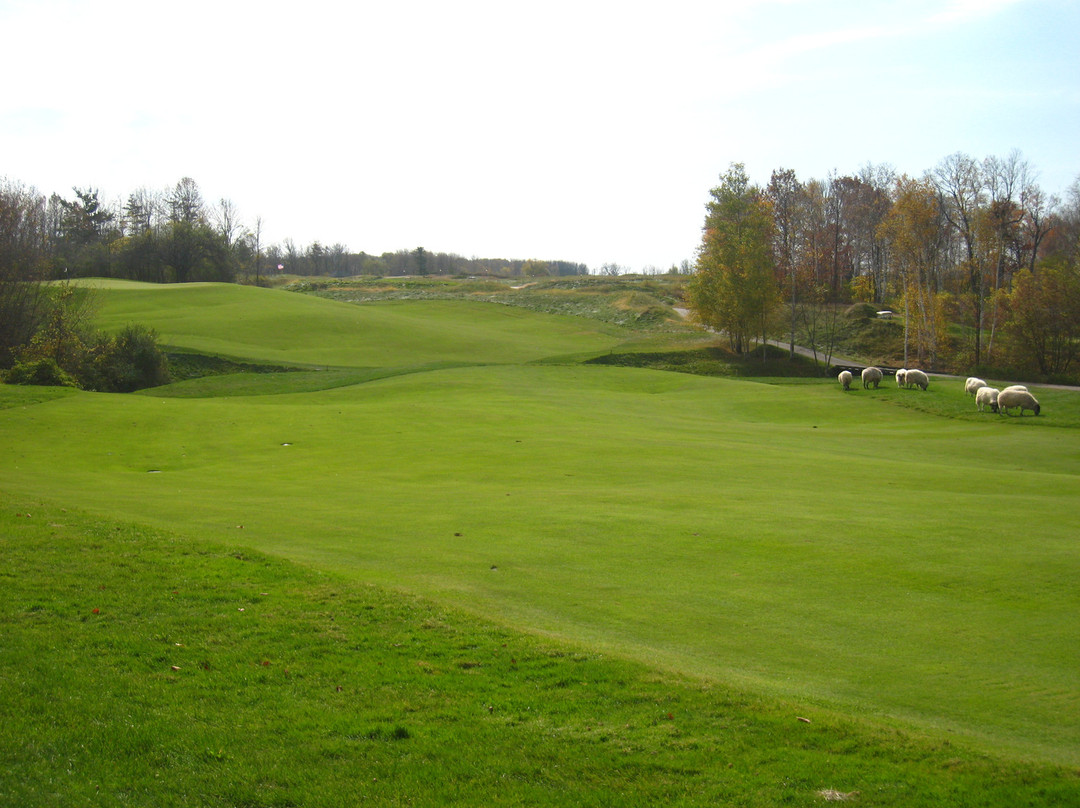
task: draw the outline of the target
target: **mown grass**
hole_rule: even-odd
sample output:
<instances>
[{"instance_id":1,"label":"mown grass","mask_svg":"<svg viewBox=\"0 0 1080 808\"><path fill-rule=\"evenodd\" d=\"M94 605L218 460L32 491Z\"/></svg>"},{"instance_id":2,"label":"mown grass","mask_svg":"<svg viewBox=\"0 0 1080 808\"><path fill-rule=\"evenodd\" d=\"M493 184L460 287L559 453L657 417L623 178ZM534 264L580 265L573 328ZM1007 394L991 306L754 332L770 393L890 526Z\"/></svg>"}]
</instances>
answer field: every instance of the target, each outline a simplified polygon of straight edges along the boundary
<instances>
[{"instance_id":1,"label":"mown grass","mask_svg":"<svg viewBox=\"0 0 1080 808\"><path fill-rule=\"evenodd\" d=\"M748 354L736 354L714 340L709 340L709 344L699 347L685 347L673 350L648 350L645 346L632 350L614 351L585 360L591 364L644 368L709 376L799 378L810 378L821 381L823 369L811 360L800 356L790 359L787 351L769 345L764 353L759 348Z\"/></svg>"},{"instance_id":2,"label":"mown grass","mask_svg":"<svg viewBox=\"0 0 1080 808\"><path fill-rule=\"evenodd\" d=\"M536 630L613 653L780 696L955 733L975 742L1064 762L1078 760L1080 745L1072 616L1080 606L1073 515L1080 486L1074 429L1023 429L1032 420L987 416L974 424L889 406L881 399L917 391L842 392L835 383L774 386L620 367L469 367L400 376L314 393L192 399L79 394L0 414L10 465L0 471L0 487L187 531L210 541L236 541L327 570L427 595L523 630Z\"/></svg>"},{"instance_id":3,"label":"mown grass","mask_svg":"<svg viewBox=\"0 0 1080 808\"><path fill-rule=\"evenodd\" d=\"M950 742L890 730L874 731L829 713L756 696L493 625L417 598L289 564L236 544L225 546L30 501L4 498L0 510L2 653L0 657L0 801L7 805L257 806L418 805L817 805L827 791L848 794L861 805L1071 805L1080 791L1076 771L974 755Z\"/></svg>"},{"instance_id":4,"label":"mown grass","mask_svg":"<svg viewBox=\"0 0 1080 808\"><path fill-rule=\"evenodd\" d=\"M252 548L353 587L364 581L472 614L486 630L528 635L610 661L634 660L664 685L690 681L767 713L774 708L850 726L849 752L870 781L893 741L919 760L946 740L961 769L983 760L965 787L996 795L994 782L1018 777L1056 794L1080 762L1077 673L1075 501L1080 492L1080 401L1073 392L1037 390L1045 415L1021 418L978 413L957 382L932 380L930 391L841 391L835 380L763 379L767 384L631 368L566 364L608 352L591 327L521 311L514 329L536 328L536 340L480 352L487 365L448 367L461 333L507 335L485 317L449 327L432 343L386 346L383 365L195 380L132 397L0 387L0 436L9 462L0 468L0 490L25 502L62 502L112 519L147 524L196 546ZM161 302L181 343L196 335L223 346L232 324L213 325L189 304L178 305ZM409 302L410 318L429 316L429 329L474 311L453 301ZM370 320L373 342L400 334L376 303L351 307ZM616 329L603 338L660 345L667 336ZM380 732L403 742L418 736L412 723L385 721ZM244 305L272 312L289 303L254 290ZM296 340L314 365L328 365L315 337ZM960 805L959 792L939 782L938 796ZM332 303L291 295L325 307L330 320L342 316Z\"/></svg>"},{"instance_id":5,"label":"mown grass","mask_svg":"<svg viewBox=\"0 0 1080 808\"><path fill-rule=\"evenodd\" d=\"M1029 411L1021 417L1013 409L1013 415L978 410L973 397L964 393L964 379L933 376L927 391L916 389L896 389L894 379L886 378L878 390L853 389L849 394L865 395L881 402L928 414L965 422L996 425L1003 429L1022 428L1058 429L1080 427L1080 410L1076 407L1078 394L1073 390L1030 384L1029 389L1041 405L1041 415L1036 417ZM986 380L1000 389L1015 382L1004 380Z\"/></svg>"},{"instance_id":6,"label":"mown grass","mask_svg":"<svg viewBox=\"0 0 1080 808\"><path fill-rule=\"evenodd\" d=\"M542 315L516 307L491 305L468 300L394 301L365 307L282 291L230 285L190 284L165 287L131 283L99 290L99 325L109 331L137 321L156 330L161 344L191 353L209 354L239 361L314 368L369 368L411 366L428 363L528 362L554 355L606 350L632 336L628 330L595 320Z\"/></svg>"}]
</instances>

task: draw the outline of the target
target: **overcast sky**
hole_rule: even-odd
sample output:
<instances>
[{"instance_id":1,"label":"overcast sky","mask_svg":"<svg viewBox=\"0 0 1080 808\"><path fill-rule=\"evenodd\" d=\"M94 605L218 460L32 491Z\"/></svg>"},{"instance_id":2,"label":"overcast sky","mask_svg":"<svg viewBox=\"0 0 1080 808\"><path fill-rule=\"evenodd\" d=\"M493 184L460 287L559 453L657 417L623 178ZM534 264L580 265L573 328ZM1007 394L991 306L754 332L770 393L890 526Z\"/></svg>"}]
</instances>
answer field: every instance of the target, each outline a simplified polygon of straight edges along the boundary
<instances>
[{"instance_id":1,"label":"overcast sky","mask_svg":"<svg viewBox=\"0 0 1080 808\"><path fill-rule=\"evenodd\" d=\"M302 247L316 240L370 253L417 248L480 257L535 258L663 269L695 256L709 190L732 162L744 162L752 180L764 185L775 168L793 168L802 180L856 172L869 162L918 176L958 150L977 158L1019 150L1037 171L1044 190L1062 195L1080 175L1080 4L1074 0L799 0L562 2L357 0L147 2L143 0L1 0L0 176L70 199L72 186L98 188L104 200L121 202L136 188L167 189L187 175L197 182L207 202L229 198L249 227L262 216L264 243L291 238Z\"/></svg>"}]
</instances>

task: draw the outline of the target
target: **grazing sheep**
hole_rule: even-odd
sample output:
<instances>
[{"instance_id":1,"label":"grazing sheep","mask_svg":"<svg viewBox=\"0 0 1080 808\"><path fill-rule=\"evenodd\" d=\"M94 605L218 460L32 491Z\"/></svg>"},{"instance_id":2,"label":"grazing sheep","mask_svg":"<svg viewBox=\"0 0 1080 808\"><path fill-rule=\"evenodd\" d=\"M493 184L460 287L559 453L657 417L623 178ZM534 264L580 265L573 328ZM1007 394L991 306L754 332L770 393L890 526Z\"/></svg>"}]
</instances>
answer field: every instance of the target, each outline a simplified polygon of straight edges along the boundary
<instances>
[{"instance_id":1,"label":"grazing sheep","mask_svg":"<svg viewBox=\"0 0 1080 808\"><path fill-rule=\"evenodd\" d=\"M872 366L862 369L861 376L864 389L868 388L872 384L876 390L883 377L882 370Z\"/></svg>"},{"instance_id":2,"label":"grazing sheep","mask_svg":"<svg viewBox=\"0 0 1080 808\"><path fill-rule=\"evenodd\" d=\"M853 377L850 371L844 370L838 374L838 380L845 391L849 391Z\"/></svg>"},{"instance_id":3,"label":"grazing sheep","mask_svg":"<svg viewBox=\"0 0 1080 808\"><path fill-rule=\"evenodd\" d=\"M1003 388L1002 393L1006 390L1026 392L1029 392L1028 388L1023 385L1011 385Z\"/></svg>"},{"instance_id":4,"label":"grazing sheep","mask_svg":"<svg viewBox=\"0 0 1080 808\"><path fill-rule=\"evenodd\" d=\"M923 371L916 369L907 369L905 373L905 387L909 388L916 386L925 391L927 389L929 381L928 377Z\"/></svg>"},{"instance_id":5,"label":"grazing sheep","mask_svg":"<svg viewBox=\"0 0 1080 808\"><path fill-rule=\"evenodd\" d=\"M979 412L984 411L984 406L989 406L992 412L998 412L998 403L999 391L995 388L986 386L978 388L975 397L975 402Z\"/></svg>"},{"instance_id":6,"label":"grazing sheep","mask_svg":"<svg viewBox=\"0 0 1080 808\"><path fill-rule=\"evenodd\" d=\"M1021 417L1025 409L1032 410L1036 416L1040 414L1040 407L1039 403L1030 392L1022 390L1013 390L1005 389L1000 392L998 396L998 412L1008 414L1009 408L1019 407Z\"/></svg>"},{"instance_id":7,"label":"grazing sheep","mask_svg":"<svg viewBox=\"0 0 1080 808\"><path fill-rule=\"evenodd\" d=\"M897 386L902 388L904 386L905 382L906 369L902 368L896 371L896 380Z\"/></svg>"},{"instance_id":8,"label":"grazing sheep","mask_svg":"<svg viewBox=\"0 0 1080 808\"><path fill-rule=\"evenodd\" d=\"M990 386L984 381L976 377L967 377L965 384L965 393L969 395L975 396L978 389Z\"/></svg>"}]
</instances>

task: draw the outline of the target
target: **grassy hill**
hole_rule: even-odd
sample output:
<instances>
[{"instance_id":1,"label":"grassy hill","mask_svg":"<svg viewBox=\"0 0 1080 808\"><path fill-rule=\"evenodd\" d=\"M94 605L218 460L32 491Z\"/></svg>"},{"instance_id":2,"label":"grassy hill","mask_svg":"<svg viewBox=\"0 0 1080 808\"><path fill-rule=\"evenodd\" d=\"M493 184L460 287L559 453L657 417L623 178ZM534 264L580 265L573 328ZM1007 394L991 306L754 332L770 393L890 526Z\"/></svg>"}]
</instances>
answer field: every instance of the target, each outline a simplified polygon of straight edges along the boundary
<instances>
[{"instance_id":1,"label":"grassy hill","mask_svg":"<svg viewBox=\"0 0 1080 808\"><path fill-rule=\"evenodd\" d=\"M196 284L162 286L116 281L101 289L98 323L108 331L136 321L155 328L162 343L174 348L249 361L313 366L377 368L438 364L527 362L560 354L605 350L627 339L626 330L589 319L539 315L516 307L488 305L460 300L392 301L366 307L282 291L234 285Z\"/></svg>"},{"instance_id":2,"label":"grassy hill","mask_svg":"<svg viewBox=\"0 0 1080 808\"><path fill-rule=\"evenodd\" d=\"M1039 792L1043 805L1080 796L1080 681L1077 677L1075 502L1080 491L1080 401L1072 392L1039 391L1045 415L1020 419L977 414L957 383L936 382L926 391L841 391L834 381L764 383L571 362L644 338L629 327L460 300L346 303L266 290L206 287L106 289L100 315L105 326L147 321L171 344L251 360L337 367L337 386L296 382L307 374L268 374L254 388L229 379L204 385L193 398L172 395L192 382L129 396L0 388L0 436L10 461L0 469L0 490L10 504L5 552L22 560L27 588L0 601L13 637L44 654L35 671L85 694L100 686L95 673L59 673L73 658L47 639L58 629L76 635L96 591L111 593L125 573L111 571L102 591L93 586L112 566L213 589L214 607L189 602L180 634L199 636L202 657L173 657L168 643L139 650L147 632L174 636L160 592L117 593L108 636L80 637L77 646L107 669L145 666L155 688L227 644L223 602L279 615L243 643L265 643L287 667L347 669L382 621L357 621L367 592L388 610L418 609L450 633L438 642L414 627L395 665L434 670L340 732L366 743L337 750L354 767L365 756L407 750L414 766L511 771L506 802L536 801L550 786L565 804L613 804L619 781L632 784L624 802L815 804L827 788L858 792L862 804L964 804L974 790L1002 806ZM534 649L516 661L583 656L588 675L553 662L557 678L519 681L478 651L492 635ZM207 782L241 765L237 754L218 749L225 728L203 729L207 736L175 741ZM273 571L278 583L236 583L220 563L239 555ZM475 731L491 745L492 758L443 759L446 742L466 743ZM479 727L471 711L499 694L516 717ZM425 794L424 804L455 802L399 767L381 775ZM277 803L261 790L250 804L335 803L297 784ZM240 699L221 703L246 721L263 692L246 683ZM664 693L695 715L692 731L669 725ZM522 773L506 757L535 747L547 763ZM306 645L313 610L350 621L348 630L321 624ZM309 732L329 738L332 709L314 709ZM159 694L119 686L113 704L130 692L151 713ZM27 689L26 656L0 672ZM272 587L291 592L271 607L250 593ZM204 684L189 682L177 706L190 708ZM24 716L8 742L43 728ZM243 741L258 761L274 757L264 745ZM167 711L156 717L164 733L178 719ZM12 511L43 511L50 516L14 519ZM41 778L45 752L25 770ZM327 606L330 588L351 607ZM280 707L273 726L298 718ZM627 765L626 781L601 773ZM647 725L649 740L622 731ZM103 740L118 728L104 717Z\"/></svg>"}]
</instances>

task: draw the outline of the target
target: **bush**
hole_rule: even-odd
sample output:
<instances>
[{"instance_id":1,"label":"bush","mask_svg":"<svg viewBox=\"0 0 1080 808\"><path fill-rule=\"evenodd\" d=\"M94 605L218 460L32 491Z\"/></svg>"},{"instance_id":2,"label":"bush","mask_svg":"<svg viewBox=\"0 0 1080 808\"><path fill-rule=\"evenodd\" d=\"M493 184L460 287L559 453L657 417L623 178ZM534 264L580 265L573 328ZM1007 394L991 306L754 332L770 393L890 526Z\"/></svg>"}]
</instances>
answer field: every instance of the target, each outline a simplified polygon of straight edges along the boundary
<instances>
[{"instance_id":1,"label":"bush","mask_svg":"<svg viewBox=\"0 0 1080 808\"><path fill-rule=\"evenodd\" d=\"M868 320L876 317L878 309L873 304L865 303L857 303L850 306L845 310L845 317L852 320Z\"/></svg>"},{"instance_id":2,"label":"bush","mask_svg":"<svg viewBox=\"0 0 1080 808\"><path fill-rule=\"evenodd\" d=\"M77 380L61 368L53 358L41 358L16 363L6 374L5 381L10 384L45 386L58 386L79 387Z\"/></svg>"},{"instance_id":3,"label":"bush","mask_svg":"<svg viewBox=\"0 0 1080 808\"><path fill-rule=\"evenodd\" d=\"M86 371L85 386L89 389L104 392L128 392L169 383L170 379L167 357L157 344L155 331L140 325L129 325L115 336L102 336L92 352L92 358Z\"/></svg>"}]
</instances>

